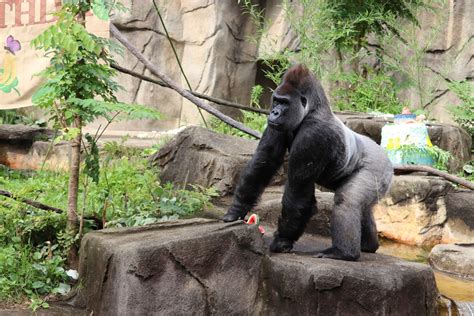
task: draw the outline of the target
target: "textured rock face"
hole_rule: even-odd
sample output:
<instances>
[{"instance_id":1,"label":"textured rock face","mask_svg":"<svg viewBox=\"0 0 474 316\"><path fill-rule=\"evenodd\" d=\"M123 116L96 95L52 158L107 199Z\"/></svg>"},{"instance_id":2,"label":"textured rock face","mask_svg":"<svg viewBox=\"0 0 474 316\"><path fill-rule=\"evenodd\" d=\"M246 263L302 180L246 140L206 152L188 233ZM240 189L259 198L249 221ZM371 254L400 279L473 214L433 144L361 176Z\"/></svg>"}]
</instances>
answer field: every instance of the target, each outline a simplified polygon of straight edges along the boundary
<instances>
[{"instance_id":1,"label":"textured rock face","mask_svg":"<svg viewBox=\"0 0 474 316\"><path fill-rule=\"evenodd\" d=\"M380 234L389 239L410 244L431 246L439 243L474 242L474 222L473 218L474 206L474 194L470 191L457 191L446 181L437 177L423 176L396 176L389 193L374 209L374 214Z\"/></svg>"},{"instance_id":2,"label":"textured rock face","mask_svg":"<svg viewBox=\"0 0 474 316\"><path fill-rule=\"evenodd\" d=\"M255 84L257 60L272 50L297 49L298 40L290 29L281 5L281 1L271 0L259 3L265 11L265 17L269 22L267 35L261 39L258 47L246 38L255 35L255 29L248 16L244 14L237 1L195 0L191 1L177 0L173 1L159 0L158 5L192 88L196 91L248 104L251 87ZM437 14L429 10L419 15L420 27L415 30L415 42L423 52L420 62L429 68L421 71L420 89L424 91L422 97L415 88L405 93L403 99L413 108L425 108L431 111L432 116L443 122L452 122L447 106L460 102L447 88L446 83L436 72L452 80L472 80L474 76L474 63L472 58L474 29L472 23L474 16L474 3L470 0L447 1ZM135 0L125 0L124 6L131 8L130 12L116 15L112 21L144 55L176 81L186 85L152 3ZM127 102L135 102L156 107L166 115L167 119L157 122L151 121L114 123L110 128L122 130L147 130L177 128L180 123L203 124L193 104L183 100L175 92L120 74L119 81L127 90L120 93L120 99ZM118 62L138 72L150 74L126 51L123 59ZM394 42L394 49L403 44Z\"/></svg>"},{"instance_id":3,"label":"textured rock face","mask_svg":"<svg viewBox=\"0 0 474 316\"><path fill-rule=\"evenodd\" d=\"M133 229L108 230L88 234L82 242L80 265L81 284L83 285L75 299L75 304L86 307L99 315L182 315L195 314L199 315L220 314L249 314L253 311L256 298L263 255L263 239L255 226L233 225L226 225L206 220L190 220L190 221Z\"/></svg>"},{"instance_id":4,"label":"textured rock face","mask_svg":"<svg viewBox=\"0 0 474 316\"><path fill-rule=\"evenodd\" d=\"M426 98L421 102L419 96L414 90L405 97L411 104L428 109L433 117L442 122L452 122L448 107L453 104L459 104L459 100L448 88L445 80L442 80L439 74L452 80L474 80L474 62L472 55L474 48L474 29L472 25L474 18L474 2L470 0L456 0L458 1L440 2L441 7L438 14L423 12L419 18L421 27L416 33L416 38L420 47L425 48L422 63L428 67L421 75L423 79L422 88L434 92L431 98Z\"/></svg>"},{"instance_id":5,"label":"textured rock face","mask_svg":"<svg viewBox=\"0 0 474 316\"><path fill-rule=\"evenodd\" d=\"M243 14L237 1L194 0L193 1L175 0L171 1L159 0L157 3L186 75L193 90L214 96L246 104L248 102L256 71L255 56L257 48L253 42L245 40L245 36L255 33L255 29L248 16ZM187 88L186 80L181 74L179 67L158 16L151 1L126 0L122 2L127 8L131 8L130 12L116 15L112 20L119 30L153 63L174 80ZM203 124L194 105L183 99L174 91L121 74L117 80L127 89L119 94L119 99L127 102L145 104L155 107L165 115L164 119L159 121L121 122L112 124L111 128L119 130L160 130L174 128L184 124ZM139 73L150 74L128 51L118 63ZM221 108L224 112L237 114L238 111Z\"/></svg>"},{"instance_id":6,"label":"textured rock face","mask_svg":"<svg viewBox=\"0 0 474 316\"><path fill-rule=\"evenodd\" d=\"M225 195L232 192L238 181L240 172L246 164L251 158L257 145L256 141L248 140L216 133L203 128L195 127L191 127L186 129L175 137L172 141L163 147L152 159L153 163L161 168L161 180L182 184L198 184L206 187L215 186L221 194ZM275 182L281 182L281 177L277 176Z\"/></svg>"},{"instance_id":7,"label":"textured rock face","mask_svg":"<svg viewBox=\"0 0 474 316\"><path fill-rule=\"evenodd\" d=\"M325 236L330 236L330 219L334 204L334 194L330 192L323 192L316 190L315 194L317 202L317 212L311 219L307 225L305 232L311 234L315 234ZM279 216L280 218L282 207L282 199L284 187L271 187L266 189L259 202L252 211L259 215L260 218L266 225L277 226Z\"/></svg>"},{"instance_id":8,"label":"textured rock face","mask_svg":"<svg viewBox=\"0 0 474 316\"><path fill-rule=\"evenodd\" d=\"M361 262L346 262L325 259L317 262L314 258L289 254L269 257L266 262L267 268L263 285L265 301L263 311L263 315L426 315L437 314L435 298L437 294L432 273L427 267L420 264L405 262L389 257L381 255L366 256ZM410 304L415 301L419 304Z\"/></svg>"},{"instance_id":9,"label":"textured rock face","mask_svg":"<svg viewBox=\"0 0 474 316\"><path fill-rule=\"evenodd\" d=\"M469 279L474 280L474 244L447 244L445 245L438 245L433 248L429 256L429 261L432 267L438 270L449 273L458 275L458 276Z\"/></svg>"},{"instance_id":10,"label":"textured rock face","mask_svg":"<svg viewBox=\"0 0 474 316\"><path fill-rule=\"evenodd\" d=\"M447 214L447 220L444 226L444 236L448 243L451 240L457 242L474 242L474 191L453 191L446 195L445 199Z\"/></svg>"},{"instance_id":11,"label":"textured rock face","mask_svg":"<svg viewBox=\"0 0 474 316\"><path fill-rule=\"evenodd\" d=\"M0 125L0 163L13 169L35 170L41 167L45 161L45 167L54 170L63 169L67 169L69 164L70 146L67 142L61 142L51 147L50 139L54 136L54 131L49 129L28 126L19 124L15 125Z\"/></svg>"},{"instance_id":12,"label":"textured rock face","mask_svg":"<svg viewBox=\"0 0 474 316\"><path fill-rule=\"evenodd\" d=\"M220 222L198 219L189 220L130 229L105 230L87 234L82 242L80 264L81 286L71 303L101 315L226 315L293 315L326 314L330 315L397 314L423 315L435 313L437 292L432 271L427 265L405 262L388 256L373 254L363 254L360 262L347 262L313 258L311 252L325 247L325 242L317 239L304 240L298 244L298 254L275 255L267 256L264 243L270 241L269 236L262 237L255 226L248 226L240 223L226 224Z\"/></svg>"}]
</instances>

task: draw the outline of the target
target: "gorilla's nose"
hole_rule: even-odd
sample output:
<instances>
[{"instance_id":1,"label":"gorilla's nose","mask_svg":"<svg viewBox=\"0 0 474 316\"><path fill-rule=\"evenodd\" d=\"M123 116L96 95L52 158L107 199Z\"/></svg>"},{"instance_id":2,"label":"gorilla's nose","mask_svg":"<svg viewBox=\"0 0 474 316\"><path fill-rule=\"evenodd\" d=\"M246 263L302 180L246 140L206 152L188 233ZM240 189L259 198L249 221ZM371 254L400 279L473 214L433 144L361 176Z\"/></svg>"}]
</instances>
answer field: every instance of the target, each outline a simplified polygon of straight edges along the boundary
<instances>
[{"instance_id":1,"label":"gorilla's nose","mask_svg":"<svg viewBox=\"0 0 474 316\"><path fill-rule=\"evenodd\" d=\"M281 109L277 108L276 108L272 109L272 110L270 114L270 120L274 120L278 118L281 114Z\"/></svg>"}]
</instances>

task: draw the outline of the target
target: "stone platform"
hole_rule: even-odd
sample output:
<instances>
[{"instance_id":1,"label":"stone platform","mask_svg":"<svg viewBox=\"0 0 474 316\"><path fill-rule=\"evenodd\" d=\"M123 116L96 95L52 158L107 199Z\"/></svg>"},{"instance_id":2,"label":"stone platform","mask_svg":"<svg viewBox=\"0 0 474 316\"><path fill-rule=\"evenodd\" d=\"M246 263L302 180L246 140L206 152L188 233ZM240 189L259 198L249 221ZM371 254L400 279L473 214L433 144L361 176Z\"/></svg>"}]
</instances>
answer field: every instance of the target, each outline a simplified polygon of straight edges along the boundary
<instances>
[{"instance_id":1,"label":"stone platform","mask_svg":"<svg viewBox=\"0 0 474 316\"><path fill-rule=\"evenodd\" d=\"M80 286L70 304L98 315L180 315L188 314L205 315L307 315L311 314L330 315L400 314L411 315L435 314L437 293L433 272L429 266L405 261L388 256L376 254L363 254L359 262L350 262L313 258L312 253L327 246L327 240L307 235L297 245L293 254L268 254L266 245L272 238L260 234L256 226L249 226L240 222L227 224L218 221L199 219L193 219L138 228L108 229L87 234L82 242L80 265Z\"/></svg>"}]
</instances>

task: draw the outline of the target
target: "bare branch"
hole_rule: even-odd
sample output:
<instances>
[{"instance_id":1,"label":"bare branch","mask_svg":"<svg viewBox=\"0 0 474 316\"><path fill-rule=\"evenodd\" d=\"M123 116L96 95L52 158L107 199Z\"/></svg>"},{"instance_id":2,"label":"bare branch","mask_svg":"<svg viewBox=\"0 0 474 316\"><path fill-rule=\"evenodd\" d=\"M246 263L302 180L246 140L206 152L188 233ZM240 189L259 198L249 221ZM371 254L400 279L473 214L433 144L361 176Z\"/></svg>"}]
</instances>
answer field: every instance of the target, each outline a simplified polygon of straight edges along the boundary
<instances>
[{"instance_id":1,"label":"bare branch","mask_svg":"<svg viewBox=\"0 0 474 316\"><path fill-rule=\"evenodd\" d=\"M193 95L199 98L215 103L219 105L235 108L246 111L264 114L269 115L270 111L265 109L255 108L244 105L226 100L210 96L196 92L187 90L189 92ZM168 85L161 81L152 78L122 67L116 64L111 64L111 67L122 73L127 74L132 76L161 86L166 88L170 88Z\"/></svg>"},{"instance_id":2,"label":"bare branch","mask_svg":"<svg viewBox=\"0 0 474 316\"><path fill-rule=\"evenodd\" d=\"M160 71L142 54L133 46L113 24L110 24L110 33L121 43L148 69L170 87L176 91L181 95L199 107L218 118L229 125L238 129L256 138L260 138L261 134L258 132L249 128L219 111L196 97L181 87L165 74Z\"/></svg>"},{"instance_id":3,"label":"bare branch","mask_svg":"<svg viewBox=\"0 0 474 316\"><path fill-rule=\"evenodd\" d=\"M17 196L12 193L8 191L2 190L0 190L0 196L4 196L15 200L29 205L39 209L56 212L57 213L64 213L64 211L58 208L53 207L39 202L27 199L23 197Z\"/></svg>"},{"instance_id":4,"label":"bare branch","mask_svg":"<svg viewBox=\"0 0 474 316\"><path fill-rule=\"evenodd\" d=\"M396 173L413 172L421 171L422 172L427 172L434 175L439 176L447 180L452 182L463 186L471 190L474 190L474 183L467 180L450 174L446 172L441 171L432 167L420 165L394 165L394 169Z\"/></svg>"}]
</instances>

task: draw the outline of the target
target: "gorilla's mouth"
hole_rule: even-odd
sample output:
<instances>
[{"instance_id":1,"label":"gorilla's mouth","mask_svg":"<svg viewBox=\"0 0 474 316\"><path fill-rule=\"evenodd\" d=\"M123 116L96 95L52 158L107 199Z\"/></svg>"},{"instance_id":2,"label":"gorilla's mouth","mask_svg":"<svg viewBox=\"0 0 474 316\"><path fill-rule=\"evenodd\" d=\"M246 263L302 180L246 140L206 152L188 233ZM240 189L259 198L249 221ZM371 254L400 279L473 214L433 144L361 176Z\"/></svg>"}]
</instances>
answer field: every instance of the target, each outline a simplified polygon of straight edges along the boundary
<instances>
[{"instance_id":1,"label":"gorilla's mouth","mask_svg":"<svg viewBox=\"0 0 474 316\"><path fill-rule=\"evenodd\" d=\"M269 121L268 122L268 126L269 126L274 129L280 131L284 130L283 129L283 124L273 123L275 122Z\"/></svg>"}]
</instances>

